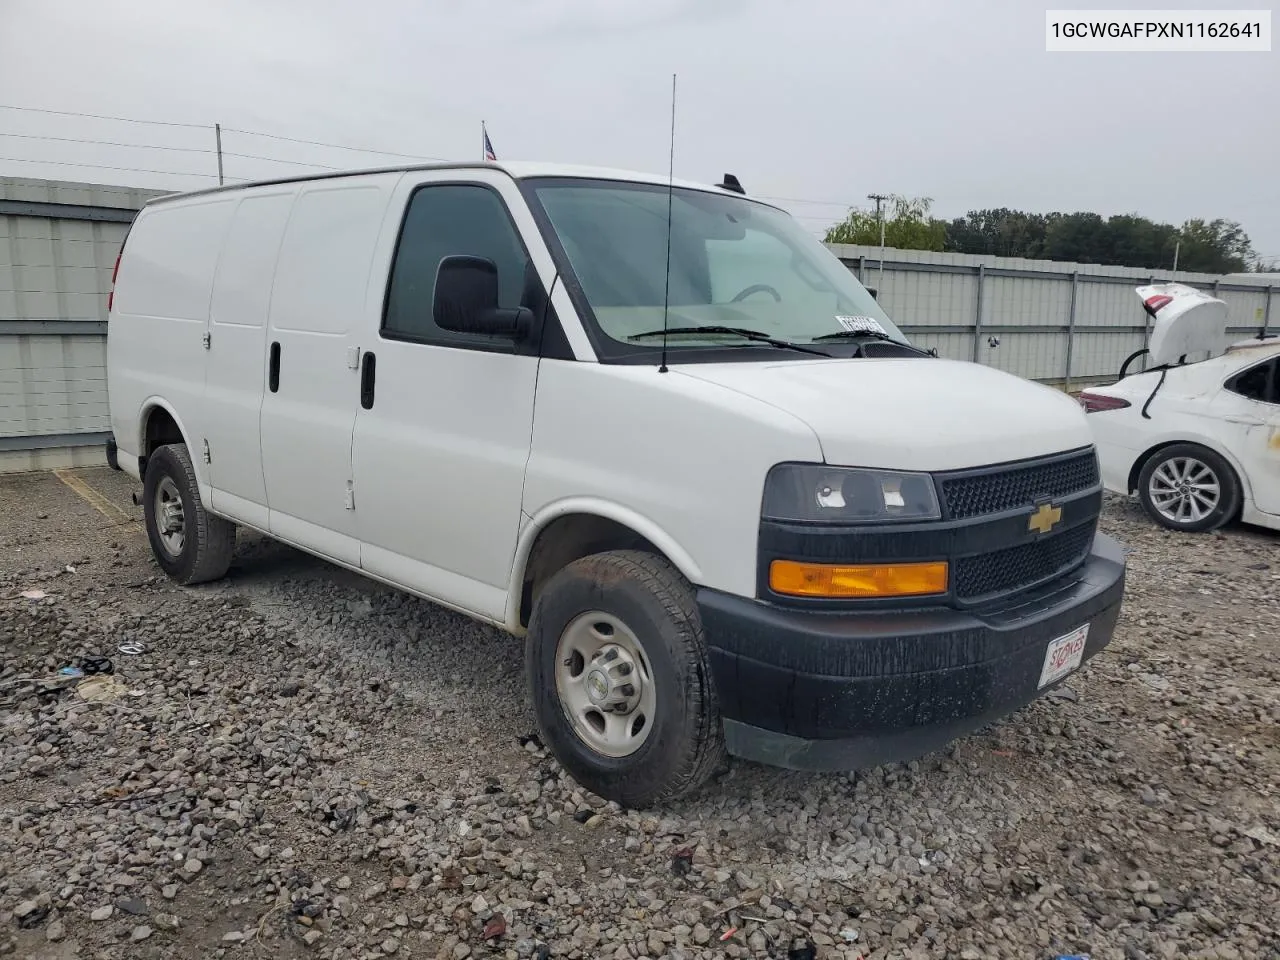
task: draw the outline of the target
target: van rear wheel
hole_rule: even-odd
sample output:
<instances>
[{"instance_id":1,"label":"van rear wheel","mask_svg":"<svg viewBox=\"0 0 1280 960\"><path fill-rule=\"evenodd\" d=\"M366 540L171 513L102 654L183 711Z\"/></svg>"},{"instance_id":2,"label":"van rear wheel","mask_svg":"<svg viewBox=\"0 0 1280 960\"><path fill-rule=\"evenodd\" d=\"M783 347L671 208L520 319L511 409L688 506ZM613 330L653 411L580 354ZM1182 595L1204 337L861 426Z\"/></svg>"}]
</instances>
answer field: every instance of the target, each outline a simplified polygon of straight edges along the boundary
<instances>
[{"instance_id":1,"label":"van rear wheel","mask_svg":"<svg viewBox=\"0 0 1280 960\"><path fill-rule=\"evenodd\" d=\"M235 525L208 512L201 501L195 471L185 444L168 444L158 448L146 462L143 502L145 523L151 547L158 564L170 578L184 585L197 584L221 578L230 566L235 540Z\"/></svg>"},{"instance_id":2,"label":"van rear wheel","mask_svg":"<svg viewBox=\"0 0 1280 960\"><path fill-rule=\"evenodd\" d=\"M540 733L559 762L578 783L604 799L639 809L695 791L725 759L721 722L700 619L690 586L665 559L640 551L610 551L576 560L555 574L540 591L531 616L526 649L526 676Z\"/></svg>"}]
</instances>

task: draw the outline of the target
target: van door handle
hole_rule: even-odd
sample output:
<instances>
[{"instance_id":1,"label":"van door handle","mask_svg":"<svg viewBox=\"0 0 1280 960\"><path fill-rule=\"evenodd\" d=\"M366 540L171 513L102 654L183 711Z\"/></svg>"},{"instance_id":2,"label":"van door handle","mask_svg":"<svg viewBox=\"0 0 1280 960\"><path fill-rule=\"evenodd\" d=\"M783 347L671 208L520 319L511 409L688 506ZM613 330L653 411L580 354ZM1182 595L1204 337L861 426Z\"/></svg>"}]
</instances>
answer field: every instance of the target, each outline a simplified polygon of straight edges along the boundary
<instances>
[{"instance_id":1,"label":"van door handle","mask_svg":"<svg viewBox=\"0 0 1280 960\"><path fill-rule=\"evenodd\" d=\"M279 387L280 359L280 343L277 341L273 341L270 347L269 364L269 390L273 393L277 392Z\"/></svg>"},{"instance_id":2,"label":"van door handle","mask_svg":"<svg viewBox=\"0 0 1280 960\"><path fill-rule=\"evenodd\" d=\"M371 352L365 352L363 356L361 371L360 400L362 407L367 410L372 408L374 401L376 362L376 356Z\"/></svg>"}]
</instances>

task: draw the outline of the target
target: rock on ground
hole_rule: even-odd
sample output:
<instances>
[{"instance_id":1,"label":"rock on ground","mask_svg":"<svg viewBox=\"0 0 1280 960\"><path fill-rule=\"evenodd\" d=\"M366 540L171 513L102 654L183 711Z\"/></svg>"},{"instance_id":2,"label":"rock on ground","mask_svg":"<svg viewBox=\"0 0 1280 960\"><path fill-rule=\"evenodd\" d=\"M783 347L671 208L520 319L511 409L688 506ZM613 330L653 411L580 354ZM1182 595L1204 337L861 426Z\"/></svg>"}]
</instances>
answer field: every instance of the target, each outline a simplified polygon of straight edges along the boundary
<instances>
[{"instance_id":1,"label":"rock on ground","mask_svg":"<svg viewBox=\"0 0 1280 960\"><path fill-rule=\"evenodd\" d=\"M736 762L700 795L655 811L625 812L582 791L540 747L524 695L519 643L471 621L369 583L252 535L242 535L232 573L223 582L182 590L158 574L138 523L112 526L58 483L0 478L0 953L41 959L61 938L104 960L249 956L250 946L270 956L359 960L372 957L747 958L811 943L818 957L1026 957L1088 952L1095 958L1267 957L1280 952L1280 601L1280 537L1240 528L1195 538L1158 531L1132 505L1110 501L1104 525L1134 549L1125 608L1115 643L1068 682L1073 695L1048 699L922 760L845 775L802 775ZM112 656L124 693L101 703L26 683L89 653ZM119 474L84 474L127 504ZM33 586L49 593L41 602L17 596ZM143 655L119 654L123 642L142 643Z\"/></svg>"}]
</instances>

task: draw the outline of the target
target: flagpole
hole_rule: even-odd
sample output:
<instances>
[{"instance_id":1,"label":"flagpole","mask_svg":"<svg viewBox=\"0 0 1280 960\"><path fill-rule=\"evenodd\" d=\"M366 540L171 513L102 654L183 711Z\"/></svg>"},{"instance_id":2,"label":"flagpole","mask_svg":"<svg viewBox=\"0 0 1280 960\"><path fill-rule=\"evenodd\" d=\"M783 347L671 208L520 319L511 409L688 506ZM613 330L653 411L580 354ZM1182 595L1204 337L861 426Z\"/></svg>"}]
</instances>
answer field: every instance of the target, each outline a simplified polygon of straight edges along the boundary
<instances>
[{"instance_id":1,"label":"flagpole","mask_svg":"<svg viewBox=\"0 0 1280 960\"><path fill-rule=\"evenodd\" d=\"M482 161L487 161L487 156L485 148L485 143L487 132L485 128L485 123L482 119Z\"/></svg>"}]
</instances>

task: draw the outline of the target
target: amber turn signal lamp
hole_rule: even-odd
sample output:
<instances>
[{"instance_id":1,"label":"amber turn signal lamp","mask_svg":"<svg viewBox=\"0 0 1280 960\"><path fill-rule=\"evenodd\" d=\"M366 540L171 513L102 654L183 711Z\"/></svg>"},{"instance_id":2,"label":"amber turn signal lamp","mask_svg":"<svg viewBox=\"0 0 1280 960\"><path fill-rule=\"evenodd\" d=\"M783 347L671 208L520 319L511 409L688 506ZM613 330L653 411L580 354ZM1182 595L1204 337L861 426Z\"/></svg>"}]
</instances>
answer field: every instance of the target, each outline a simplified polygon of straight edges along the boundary
<instances>
[{"instance_id":1,"label":"amber turn signal lamp","mask_svg":"<svg viewBox=\"0 0 1280 960\"><path fill-rule=\"evenodd\" d=\"M773 560L770 565L769 586L775 593L803 597L828 598L882 598L933 595L947 592L948 566L945 562L863 565L833 565L781 560Z\"/></svg>"}]
</instances>

